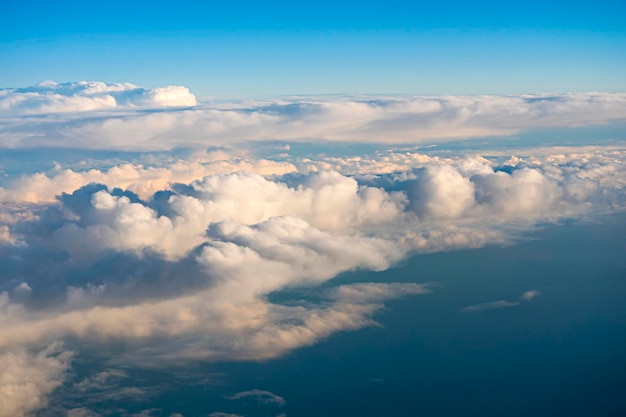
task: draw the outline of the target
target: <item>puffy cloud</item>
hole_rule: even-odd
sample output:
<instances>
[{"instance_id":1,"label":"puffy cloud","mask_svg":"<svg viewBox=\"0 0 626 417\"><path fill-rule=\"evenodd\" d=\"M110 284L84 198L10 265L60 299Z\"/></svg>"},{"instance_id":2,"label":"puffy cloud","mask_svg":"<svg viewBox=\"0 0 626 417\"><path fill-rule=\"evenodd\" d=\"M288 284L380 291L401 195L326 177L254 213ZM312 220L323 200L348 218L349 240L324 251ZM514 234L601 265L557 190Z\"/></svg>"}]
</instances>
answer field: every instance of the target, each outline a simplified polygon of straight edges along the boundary
<instances>
[{"instance_id":1,"label":"puffy cloud","mask_svg":"<svg viewBox=\"0 0 626 417\"><path fill-rule=\"evenodd\" d=\"M0 90L0 108L4 113L17 115L28 114L40 114L82 112L130 107L182 107L195 106L197 102L195 97L186 87L174 86L158 87L154 89L146 89L127 83L118 83L110 84L84 81L63 83L59 84L51 81L47 81L31 87Z\"/></svg>"},{"instance_id":2,"label":"puffy cloud","mask_svg":"<svg viewBox=\"0 0 626 417\"><path fill-rule=\"evenodd\" d=\"M540 295L540 292L536 290L530 290L526 292L520 297L520 298L525 301L530 301Z\"/></svg>"},{"instance_id":3,"label":"puffy cloud","mask_svg":"<svg viewBox=\"0 0 626 417\"><path fill-rule=\"evenodd\" d=\"M224 220L232 220L247 224L252 224L275 216L292 215L306 220L316 227L327 230L337 230L364 225L385 223L397 217L405 204L405 198L400 193L387 193L379 188L359 186L356 180L331 171L326 171L309 175L304 182L296 187L290 187L285 183L271 181L257 175L243 173L225 176L210 176L199 182L192 183L192 187L199 192L201 197L212 203L204 207L215 221Z\"/></svg>"},{"instance_id":4,"label":"puffy cloud","mask_svg":"<svg viewBox=\"0 0 626 417\"><path fill-rule=\"evenodd\" d=\"M48 395L63 382L64 376L70 364L71 352L63 351L61 345L55 342L42 351L34 352L22 348L0 351L0 417L21 417L29 415L34 411L46 406Z\"/></svg>"},{"instance_id":5,"label":"puffy cloud","mask_svg":"<svg viewBox=\"0 0 626 417\"><path fill-rule=\"evenodd\" d=\"M185 87L179 86L166 86L144 91L143 94L144 106L179 106L183 107L190 106L195 106L197 103L196 97Z\"/></svg>"},{"instance_id":6,"label":"puffy cloud","mask_svg":"<svg viewBox=\"0 0 626 417\"><path fill-rule=\"evenodd\" d=\"M489 209L506 216L511 216L535 213L540 213L552 204L559 196L560 190L556 184L549 181L543 173L536 169L522 168L510 174L502 171L474 176L472 180L476 188L476 197L477 203L485 206Z\"/></svg>"},{"instance_id":7,"label":"puffy cloud","mask_svg":"<svg viewBox=\"0 0 626 417\"><path fill-rule=\"evenodd\" d=\"M2 90L0 100L9 116L0 121L4 146L70 146L110 149L170 149L180 146L200 146L187 159L176 153L124 154L112 162L85 160L70 166L58 165L48 172L5 173L0 190L0 362L17 362L10 380L2 383L2 399L14 415L26 414L45 405L46 398L60 384L69 365L69 353L41 351L42 347L61 339L75 352L87 347L92 354L105 356L111 347L124 346L123 352L107 362L106 368L62 388L87 397L125 398L147 394L141 387L116 388L127 375L114 366L163 366L188 360L255 360L275 357L296 348L313 344L335 333L375 324L375 315L389 299L429 293L431 286L412 283L360 283L338 286L331 279L344 272L358 270L384 271L409 254L509 243L539 223L626 208L626 152L621 146L472 151L472 155L390 147L365 155L306 155L284 142L316 139L397 142L511 132L531 126L566 126L623 118L626 99L620 94L580 94L553 96L364 98L354 99L295 99L151 110L146 107L193 105L186 91L176 87L147 90L124 84L80 83L48 84L26 89ZM462 311L473 312L515 306L534 299L540 292L531 289L516 300L499 300L465 307ZM272 139L272 152L239 149L236 142ZM236 394L241 398L273 399L273 394L257 390ZM74 402L69 415L91 415L89 410ZM285 302L275 301L293 293L299 294ZM205 149L210 145L226 143L229 147Z\"/></svg>"},{"instance_id":8,"label":"puffy cloud","mask_svg":"<svg viewBox=\"0 0 626 417\"><path fill-rule=\"evenodd\" d=\"M217 240L205 246L199 256L199 262L212 274L223 278L220 284L226 287L220 290L227 294L235 294L245 297L247 293L264 294L273 289L310 282L323 282L344 271L357 269L384 270L401 257L402 253L396 246L385 240L365 237L337 236L322 232L310 226L304 221L290 217L277 217L252 227L230 223L217 223L211 232ZM253 281L250 276L263 277Z\"/></svg>"},{"instance_id":9,"label":"puffy cloud","mask_svg":"<svg viewBox=\"0 0 626 417\"><path fill-rule=\"evenodd\" d=\"M174 183L189 183L195 180L200 180L209 175L233 173L242 171L264 175L280 175L296 171L296 167L289 162L279 162L263 159L232 158L225 154L219 157L212 156L210 160L206 162L195 156L193 161L177 160L163 167L126 163L115 165L107 170L93 169L82 171L76 171L58 166L48 173L39 172L9 179L4 188L0 188L0 202L19 203L38 203L53 202L61 193L70 193L83 186L92 183L101 183L113 188L122 188L133 192L147 199L158 191L169 188Z\"/></svg>"},{"instance_id":10,"label":"puffy cloud","mask_svg":"<svg viewBox=\"0 0 626 417\"><path fill-rule=\"evenodd\" d=\"M418 215L431 219L443 219L458 218L472 208L475 203L474 196L475 192L473 183L449 165L426 167L421 173L410 190L412 205Z\"/></svg>"},{"instance_id":11,"label":"puffy cloud","mask_svg":"<svg viewBox=\"0 0 626 417\"><path fill-rule=\"evenodd\" d=\"M170 217L159 214L158 210L130 195L112 194L103 187L87 186L60 198L64 205L78 216L78 222L68 221L53 233L54 241L78 259L92 259L95 254L111 249L119 251L128 250L141 252L145 249L155 250L171 258L181 257L206 239L204 233L210 224L229 221L245 225L256 224L279 216L291 216L301 219L322 230L343 230L356 227L383 224L401 216L405 198L399 193L387 193L379 188L359 186L356 180L333 172L323 172L309 177L305 183L295 188L281 182L275 182L255 174L246 173L205 177L202 181L192 183L189 189L192 195L171 194L161 209L167 211ZM308 229L308 224L302 226L292 222L294 233L298 227ZM283 233L277 225L274 233Z\"/></svg>"},{"instance_id":12,"label":"puffy cloud","mask_svg":"<svg viewBox=\"0 0 626 417\"><path fill-rule=\"evenodd\" d=\"M6 301L4 318L6 323L0 345L9 346L27 344L68 336L105 342L123 338L141 347L148 347L154 338L172 338L151 354L158 357L229 358L257 358L272 357L290 349L310 344L339 330L357 328L371 323L370 315L380 308L379 301L403 295L395 288L386 292L383 287L370 295L362 291L359 300L339 299L319 306L291 307L269 304L263 299L270 292L293 286L310 285L327 281L343 271L358 269L384 270L403 256L404 250L384 239L366 236L345 228L370 223L369 216L386 216L384 206L386 193L381 190L372 193L353 180L335 173L315 174L300 187L293 188L250 174L211 177L191 188L197 197L172 195L170 218L129 194L111 193L101 186L90 186L59 198L68 217L48 237L49 243L67 251L78 265L86 258L92 262L111 249L122 252L152 250L178 258L195 248L195 259L188 267L204 271L204 289L192 294L158 300L130 299L123 306L108 306L117 283L93 284L88 281L84 287L67 286L64 304L59 308L29 311L21 304ZM327 196L338 217L316 220L316 194ZM217 203L225 205L198 224L196 217ZM250 217L245 204L247 197L260 203L249 205L250 210L266 207L264 211ZM308 217L327 227L327 232L312 225L299 217ZM177 337L183 335L198 342L179 345ZM231 205L243 199L242 213ZM423 293L407 287L403 294ZM272 212L271 201L282 204ZM259 185L268 192L254 194ZM391 213L398 215L399 205Z\"/></svg>"},{"instance_id":13,"label":"puffy cloud","mask_svg":"<svg viewBox=\"0 0 626 417\"><path fill-rule=\"evenodd\" d=\"M54 239L58 241L60 245L78 259L85 258L91 258L94 254L107 249L112 249L121 251L157 247L159 244L165 253L168 248L167 237L172 234L173 224L167 216L158 216L155 211L139 203L132 202L127 196L114 196L103 190L91 195L90 207L82 213L81 220L85 227L80 227L73 223L67 223L55 232Z\"/></svg>"}]
</instances>

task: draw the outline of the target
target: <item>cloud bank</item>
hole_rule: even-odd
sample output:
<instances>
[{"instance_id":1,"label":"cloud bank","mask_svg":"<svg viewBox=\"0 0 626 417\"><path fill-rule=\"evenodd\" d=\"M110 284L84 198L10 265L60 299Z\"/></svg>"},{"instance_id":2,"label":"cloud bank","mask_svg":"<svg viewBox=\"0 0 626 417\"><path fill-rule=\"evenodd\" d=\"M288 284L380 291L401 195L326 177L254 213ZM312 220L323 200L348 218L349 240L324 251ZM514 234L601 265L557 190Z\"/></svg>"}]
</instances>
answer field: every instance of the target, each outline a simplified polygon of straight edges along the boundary
<instances>
[{"instance_id":1,"label":"cloud bank","mask_svg":"<svg viewBox=\"0 0 626 417\"><path fill-rule=\"evenodd\" d=\"M406 97L377 98L287 99L231 105L197 104L188 91L179 87L145 90L129 84L80 83L48 83L25 89L2 90L0 97L3 148L40 146L106 149L173 149L179 146L199 146L184 157L174 152L110 161L83 160L70 165L58 163L49 171L7 173L0 182L0 363L0 408L10 415L29 415L44 406L71 371L71 356L86 351L106 362L108 368L66 386L85 395L124 395L109 384L127 377L121 367L166 367L187 361L261 360L275 357L342 332L376 324L375 317L388 300L440 291L423 276L418 283L378 282L343 283L335 278L350 271L384 271L413 254L511 243L537 225L621 211L626 207L626 149L618 143L610 146L526 148L512 156L497 148L480 153L438 153L392 146L367 154L328 155L320 152L297 156L284 146L268 156L237 144L260 140L332 140L389 143L512 132L532 126L566 126L622 119L626 98L619 94L578 94L554 96ZM472 312L514 306L533 300L540 292L531 289L515 301L500 300L466 307L461 311ZM274 394L254 389L233 396L279 403ZM91 415L86 407L71 410L74 415Z\"/></svg>"},{"instance_id":2,"label":"cloud bank","mask_svg":"<svg viewBox=\"0 0 626 417\"><path fill-rule=\"evenodd\" d=\"M429 143L453 139L509 135L532 129L548 127L568 127L605 123L626 118L626 93L587 93L492 96L455 96L351 97L283 98L270 101L251 101L228 104L218 103L197 103L196 98L185 87L171 86L148 90L129 84L106 84L97 82L59 83L50 82L30 87L0 90L1 129L3 146L12 148L35 147L65 147L89 149L167 150L179 147L201 148L210 145L221 146L252 141L289 141L296 142L327 141L385 143Z\"/></svg>"}]
</instances>

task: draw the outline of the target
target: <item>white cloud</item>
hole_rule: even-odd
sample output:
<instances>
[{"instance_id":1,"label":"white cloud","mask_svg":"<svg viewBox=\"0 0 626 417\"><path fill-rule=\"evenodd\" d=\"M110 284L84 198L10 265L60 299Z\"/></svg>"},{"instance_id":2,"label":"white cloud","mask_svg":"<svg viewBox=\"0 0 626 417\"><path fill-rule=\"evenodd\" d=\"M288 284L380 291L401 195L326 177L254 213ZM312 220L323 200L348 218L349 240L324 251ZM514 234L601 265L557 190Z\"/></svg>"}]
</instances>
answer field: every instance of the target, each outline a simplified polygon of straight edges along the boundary
<instances>
[{"instance_id":1,"label":"white cloud","mask_svg":"<svg viewBox=\"0 0 626 417\"><path fill-rule=\"evenodd\" d=\"M507 308L512 307L518 306L522 303L519 301L514 301L498 300L491 302L483 303L471 305L460 309L461 312L470 313L474 312L478 312L495 309ZM524 301L531 301L535 298L540 294L538 290L530 290L523 293L519 298L519 300Z\"/></svg>"},{"instance_id":2,"label":"white cloud","mask_svg":"<svg viewBox=\"0 0 626 417\"><path fill-rule=\"evenodd\" d=\"M279 162L261 159L233 158L226 154L217 159L213 156L206 162L196 155L192 161L178 160L163 167L148 167L137 164L125 163L114 166L106 170L92 169L76 171L58 166L49 173L40 172L9 179L4 188L0 188L0 202L21 203L38 203L55 202L55 197L63 193L70 193L82 186L92 183L104 184L112 188L119 187L136 193L142 197L148 198L158 191L169 188L173 183L188 183L212 175L233 173L245 171L262 175L280 175L296 171L296 167L288 162Z\"/></svg>"},{"instance_id":3,"label":"white cloud","mask_svg":"<svg viewBox=\"0 0 626 417\"><path fill-rule=\"evenodd\" d=\"M460 311L468 313L475 312L479 312L483 311L496 309L507 308L517 306L521 303L517 302L511 302L504 300L499 300L490 302L472 305L462 308Z\"/></svg>"},{"instance_id":4,"label":"white cloud","mask_svg":"<svg viewBox=\"0 0 626 417\"><path fill-rule=\"evenodd\" d=\"M387 143L417 143L498 135L507 135L534 128L559 126L568 127L622 120L626 111L626 93L578 93L554 95L465 96L424 97L326 98L318 97L224 104L197 104L195 98L186 88L177 86L160 87L148 90L128 84L107 84L95 82L40 85L19 89L0 90L0 109L14 117L0 121L5 147L55 146L97 149L172 149L176 147L201 147L258 141L307 142L318 140ZM155 112L137 111L133 107L156 108L169 106L191 108ZM43 115L24 119L21 115ZM97 112L97 117L92 117L89 112Z\"/></svg>"},{"instance_id":5,"label":"white cloud","mask_svg":"<svg viewBox=\"0 0 626 417\"><path fill-rule=\"evenodd\" d=\"M240 392L226 398L232 400L236 400L244 398L251 398L257 400L260 404L283 406L287 404L284 398L271 392L257 389L252 390Z\"/></svg>"},{"instance_id":6,"label":"white cloud","mask_svg":"<svg viewBox=\"0 0 626 417\"><path fill-rule=\"evenodd\" d=\"M540 292L536 290L530 290L526 292L519 298L525 301L530 301L540 295Z\"/></svg>"},{"instance_id":7,"label":"white cloud","mask_svg":"<svg viewBox=\"0 0 626 417\"><path fill-rule=\"evenodd\" d=\"M436 165L424 169L416 179L412 190L408 190L413 193L412 205L418 215L430 219L442 220L461 217L475 205L475 184L461 174L453 167L448 165Z\"/></svg>"},{"instance_id":8,"label":"white cloud","mask_svg":"<svg viewBox=\"0 0 626 417\"><path fill-rule=\"evenodd\" d=\"M31 87L0 90L0 109L6 114L23 115L98 111L129 107L182 107L195 106L197 102L195 97L186 87L174 86L158 87L154 89L146 89L127 83L108 84L100 82L89 81L72 82L59 84L49 81Z\"/></svg>"},{"instance_id":9,"label":"white cloud","mask_svg":"<svg viewBox=\"0 0 626 417\"><path fill-rule=\"evenodd\" d=\"M390 298L396 298L402 296L421 294L425 294L430 292L428 286L411 283L359 283L357 284L345 285L337 287L333 291L333 296L337 299L341 301L354 303L383 301Z\"/></svg>"},{"instance_id":10,"label":"white cloud","mask_svg":"<svg viewBox=\"0 0 626 417\"><path fill-rule=\"evenodd\" d=\"M96 254L109 249L139 251L149 249L157 251L171 258L179 258L206 240L205 232L210 223L233 222L244 225L252 225L282 216L290 216L301 219L322 230L331 231L384 224L401 216L405 198L399 193L390 194L378 188L359 186L356 180L333 172L324 172L311 175L305 183L295 188L280 182L275 182L255 174L246 173L210 176L190 185L196 196L182 195L172 195L167 202L170 212L170 217L158 214L156 210L139 202L132 202L129 197L113 195L104 189L93 193L91 188L80 189L71 196L63 197L68 201L87 199L88 204L80 207L78 223L68 221L53 233L54 241L78 259L93 259Z\"/></svg>"},{"instance_id":11,"label":"white cloud","mask_svg":"<svg viewBox=\"0 0 626 417\"><path fill-rule=\"evenodd\" d=\"M408 97L404 98L317 99L305 98L234 104L197 105L185 88L167 87L148 90L126 84L80 83L44 84L29 89L0 90L0 104L6 111L0 123L3 146L69 146L104 149L172 149L178 146L199 146L188 159L169 153L96 166L89 159L70 167L59 164L47 172L4 174L0 191L0 256L4 266L0 301L0 360L14 365L1 397L15 416L42 408L69 366L69 353L41 351L41 347L63 339L79 350L87 343L95 355L121 343L125 349L109 366L165 366L187 360L254 360L271 358L317 342L337 332L375 324L375 315L388 299L429 293L430 286L411 283L360 283L338 286L330 280L344 272L358 270L383 271L410 254L511 243L538 223L622 210L626 207L626 151L623 146L523 149L512 152L498 150L464 156L459 152L421 154L414 147L380 150L366 156L298 155L298 148L283 143L318 139L391 143L513 132L532 127L600 123L625 117L626 97L622 94L577 94L553 96ZM121 397L146 394L141 388L113 389L127 374L110 368L77 381L70 388L81 395ZM465 307L462 311L475 312L516 306L535 298L540 291L531 289L514 301L500 300ZM237 144L269 139L275 156L257 157ZM275 293L296 288L304 295L285 304L271 301ZM276 395L255 389L235 396L272 402ZM73 415L91 415L87 408L74 408Z\"/></svg>"},{"instance_id":12,"label":"white cloud","mask_svg":"<svg viewBox=\"0 0 626 417\"><path fill-rule=\"evenodd\" d=\"M21 417L30 415L34 411L46 406L47 402L47 396L56 388L60 386L70 363L71 352L62 351L60 344L54 343L44 350L37 352L32 352L22 348L0 351L0 417Z\"/></svg>"}]
</instances>

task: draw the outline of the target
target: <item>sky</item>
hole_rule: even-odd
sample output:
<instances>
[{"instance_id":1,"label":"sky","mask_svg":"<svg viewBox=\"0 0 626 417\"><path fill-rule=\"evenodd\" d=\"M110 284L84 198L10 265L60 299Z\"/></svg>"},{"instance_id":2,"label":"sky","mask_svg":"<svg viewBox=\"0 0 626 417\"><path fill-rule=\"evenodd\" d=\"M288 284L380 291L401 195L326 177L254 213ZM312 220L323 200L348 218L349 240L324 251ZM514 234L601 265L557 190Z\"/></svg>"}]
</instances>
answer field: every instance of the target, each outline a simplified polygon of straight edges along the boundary
<instances>
[{"instance_id":1,"label":"sky","mask_svg":"<svg viewBox=\"0 0 626 417\"><path fill-rule=\"evenodd\" d=\"M58 82L93 80L108 82L130 82L151 88L163 85L185 85L201 97L263 97L288 94L368 93L373 94L493 94L588 91L624 91L626 35L624 2L618 0L591 2L498 2L420 1L358 2L305 1L296 3L279 1L189 2L137 2L3 2L0 9L7 18L0 30L0 77L7 88L31 85L50 79Z\"/></svg>"},{"instance_id":2,"label":"sky","mask_svg":"<svg viewBox=\"0 0 626 417\"><path fill-rule=\"evenodd\" d=\"M0 12L6 21L0 28L0 417L227 417L507 415L621 416L626 413L625 231L626 223L626 64L623 2L437 2L298 2L132 2L2 2Z\"/></svg>"}]
</instances>

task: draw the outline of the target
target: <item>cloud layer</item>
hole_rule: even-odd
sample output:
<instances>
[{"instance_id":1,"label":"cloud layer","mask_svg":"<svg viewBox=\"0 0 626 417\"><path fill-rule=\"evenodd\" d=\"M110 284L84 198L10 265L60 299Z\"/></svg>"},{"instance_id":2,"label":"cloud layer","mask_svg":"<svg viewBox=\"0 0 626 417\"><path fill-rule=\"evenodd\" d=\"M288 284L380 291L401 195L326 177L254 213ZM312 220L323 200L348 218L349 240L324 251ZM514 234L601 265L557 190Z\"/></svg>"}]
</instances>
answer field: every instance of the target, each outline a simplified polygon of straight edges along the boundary
<instances>
[{"instance_id":1,"label":"cloud layer","mask_svg":"<svg viewBox=\"0 0 626 417\"><path fill-rule=\"evenodd\" d=\"M505 135L542 127L570 127L624 120L626 112L626 93L578 93L553 95L408 97L353 97L283 98L270 101L243 102L230 104L208 103L198 105L195 97L185 87L169 86L148 90L129 84L106 84L98 82L59 83L47 82L32 87L0 90L1 129L3 146L14 148L45 146L92 149L167 150L177 147L202 147L256 141L278 141L307 142L321 140L400 144L405 143L428 143L452 139Z\"/></svg>"},{"instance_id":2,"label":"cloud layer","mask_svg":"<svg viewBox=\"0 0 626 417\"><path fill-rule=\"evenodd\" d=\"M169 87L147 90L127 84L79 83L45 84L25 89L2 90L0 100L3 147L64 146L106 149L172 149L178 146L200 146L183 158L174 152L109 162L82 160L70 166L58 164L46 172L20 172L3 176L0 189L0 352L0 408L10 415L26 415L44 406L52 392L62 384L71 365L71 355L86 351L104 360L111 367L72 385L74 391L88 393L108 390L108 382L126 377L120 366L166 366L194 360L256 360L272 358L340 332L375 324L375 315L390 299L427 294L438 289L421 276L419 283L363 282L342 285L333 280L340 274L355 270L383 271L412 254L509 243L538 224L620 211L626 207L626 149L621 145L523 149L514 156L492 148L481 154L417 152L415 148L391 147L365 155L292 154L288 146L275 149L272 157L236 145L250 140L350 140L389 143L512 132L532 126L562 126L604 122L623 117L626 98L619 94L578 94L554 96L517 96L294 99L233 105L199 105L185 88ZM472 312L520 305L540 294L532 289L515 301L500 300L466 307L463 311ZM251 390L231 397L278 403L285 400L267 391ZM72 415L91 415L87 408L75 408Z\"/></svg>"}]
</instances>

